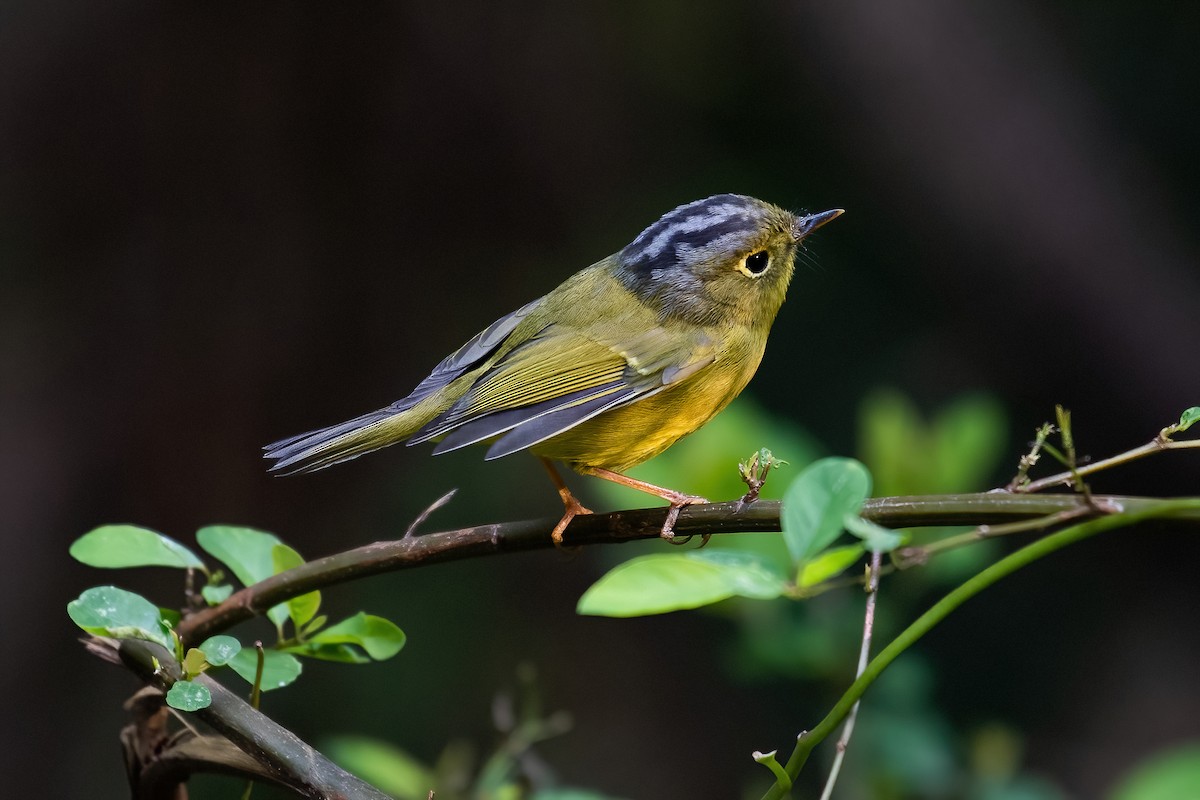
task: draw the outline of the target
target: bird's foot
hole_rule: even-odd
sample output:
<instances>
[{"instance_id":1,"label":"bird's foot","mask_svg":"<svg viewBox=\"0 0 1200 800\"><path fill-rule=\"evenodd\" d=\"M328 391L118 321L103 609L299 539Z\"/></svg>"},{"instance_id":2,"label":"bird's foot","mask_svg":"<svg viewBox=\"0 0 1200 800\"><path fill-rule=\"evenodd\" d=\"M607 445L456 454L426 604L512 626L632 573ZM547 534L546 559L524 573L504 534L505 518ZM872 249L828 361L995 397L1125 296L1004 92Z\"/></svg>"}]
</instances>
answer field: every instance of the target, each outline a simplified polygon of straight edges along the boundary
<instances>
[{"instance_id":1,"label":"bird's foot","mask_svg":"<svg viewBox=\"0 0 1200 800\"><path fill-rule=\"evenodd\" d=\"M566 529L570 523L576 516L594 513L581 504L571 493L567 488L561 487L559 493L564 505L564 514L553 530L551 535L555 546L561 548L563 543L563 537Z\"/></svg>"},{"instance_id":2,"label":"bird's foot","mask_svg":"<svg viewBox=\"0 0 1200 800\"><path fill-rule=\"evenodd\" d=\"M673 530L682 507L689 505L710 503L707 499L701 496L672 492L670 496L663 495L670 503L670 507L660 533L660 537L672 544L682 545L687 543L692 539L690 535L680 538L676 537ZM704 534L701 546L708 543L712 535Z\"/></svg>"}]
</instances>

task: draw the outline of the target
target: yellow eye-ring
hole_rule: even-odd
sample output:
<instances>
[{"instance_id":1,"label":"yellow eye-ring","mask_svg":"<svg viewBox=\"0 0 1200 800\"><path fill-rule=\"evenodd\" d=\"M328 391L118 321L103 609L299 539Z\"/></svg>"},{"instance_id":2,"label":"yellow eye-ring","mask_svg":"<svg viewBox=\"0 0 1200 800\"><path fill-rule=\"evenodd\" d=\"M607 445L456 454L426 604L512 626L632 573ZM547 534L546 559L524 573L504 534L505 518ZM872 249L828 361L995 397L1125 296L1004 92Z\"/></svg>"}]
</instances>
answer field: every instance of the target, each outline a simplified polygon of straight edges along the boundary
<instances>
[{"instance_id":1,"label":"yellow eye-ring","mask_svg":"<svg viewBox=\"0 0 1200 800\"><path fill-rule=\"evenodd\" d=\"M757 251L747 256L739 266L740 270L750 277L759 277L766 271L769 266L770 259L768 251Z\"/></svg>"}]
</instances>

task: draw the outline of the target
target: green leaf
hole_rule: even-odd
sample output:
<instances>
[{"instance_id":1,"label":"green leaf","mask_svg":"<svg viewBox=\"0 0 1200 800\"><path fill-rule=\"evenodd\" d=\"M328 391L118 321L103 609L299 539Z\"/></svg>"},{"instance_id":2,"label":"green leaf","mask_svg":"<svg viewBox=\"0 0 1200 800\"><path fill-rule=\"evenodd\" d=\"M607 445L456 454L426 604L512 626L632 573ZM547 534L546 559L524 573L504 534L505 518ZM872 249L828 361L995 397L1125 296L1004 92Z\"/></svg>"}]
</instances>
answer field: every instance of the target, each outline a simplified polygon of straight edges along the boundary
<instances>
[{"instance_id":1,"label":"green leaf","mask_svg":"<svg viewBox=\"0 0 1200 800\"><path fill-rule=\"evenodd\" d=\"M400 651L405 643L405 635L401 629L390 621L384 618L359 612L358 614L317 633L308 642L316 646L345 644L354 645L362 648L373 660L384 660L390 658Z\"/></svg>"},{"instance_id":2,"label":"green leaf","mask_svg":"<svg viewBox=\"0 0 1200 800\"><path fill-rule=\"evenodd\" d=\"M201 588L201 594L205 601L211 606L218 605L226 600L232 593L234 588L231 584L215 585L210 584Z\"/></svg>"},{"instance_id":3,"label":"green leaf","mask_svg":"<svg viewBox=\"0 0 1200 800\"><path fill-rule=\"evenodd\" d=\"M1176 428L1177 433L1185 431L1200 420L1200 405L1186 409L1181 415L1180 420Z\"/></svg>"},{"instance_id":4,"label":"green leaf","mask_svg":"<svg viewBox=\"0 0 1200 800\"><path fill-rule=\"evenodd\" d=\"M581 614L620 617L638 616L699 607L735 596L763 599L778 597L785 588L784 578L762 559L753 554L727 550L664 554L652 554L632 559L616 567L589 588L580 599L576 610Z\"/></svg>"},{"instance_id":5,"label":"green leaf","mask_svg":"<svg viewBox=\"0 0 1200 800\"><path fill-rule=\"evenodd\" d=\"M208 707L212 703L211 693L207 687L191 681L180 680L175 682L167 692L166 701L169 706L184 711L195 711Z\"/></svg>"},{"instance_id":6,"label":"green leaf","mask_svg":"<svg viewBox=\"0 0 1200 800\"><path fill-rule=\"evenodd\" d=\"M1117 786L1109 796L1109 800L1175 800L1197 796L1197 788L1200 784L1200 742L1190 742L1164 752L1160 752L1141 762L1118 782Z\"/></svg>"},{"instance_id":7,"label":"green leaf","mask_svg":"<svg viewBox=\"0 0 1200 800\"><path fill-rule=\"evenodd\" d=\"M690 560L714 565L721 569L727 582L736 596L752 599L773 599L781 595L785 587L785 578L769 562L756 554L732 550L704 549L687 552L682 555Z\"/></svg>"},{"instance_id":8,"label":"green leaf","mask_svg":"<svg viewBox=\"0 0 1200 800\"><path fill-rule=\"evenodd\" d=\"M436 783L435 772L403 750L383 741L361 736L337 736L324 740L322 749L334 762L388 794L401 800L425 800Z\"/></svg>"},{"instance_id":9,"label":"green leaf","mask_svg":"<svg viewBox=\"0 0 1200 800\"><path fill-rule=\"evenodd\" d=\"M814 586L839 574L857 561L865 552L864 546L859 544L853 544L826 550L811 560L806 562L800 571L797 583L802 588Z\"/></svg>"},{"instance_id":10,"label":"green leaf","mask_svg":"<svg viewBox=\"0 0 1200 800\"><path fill-rule=\"evenodd\" d=\"M207 639L197 648L202 651L208 662L214 666L223 666L243 648L236 638L226 635L216 635Z\"/></svg>"},{"instance_id":11,"label":"green leaf","mask_svg":"<svg viewBox=\"0 0 1200 800\"><path fill-rule=\"evenodd\" d=\"M806 467L788 488L783 498L781 518L784 539L794 563L800 564L819 552L836 539L843 529L843 523L847 514L857 514L871 489L871 475L861 463L853 459L830 456Z\"/></svg>"},{"instance_id":12,"label":"green leaf","mask_svg":"<svg viewBox=\"0 0 1200 800\"><path fill-rule=\"evenodd\" d=\"M290 654L274 650L264 650L264 668L261 689L265 691L284 687L295 681L302 672L301 662ZM243 648L228 661L228 665L239 675L252 685L255 679L258 655L256 648Z\"/></svg>"},{"instance_id":13,"label":"green leaf","mask_svg":"<svg viewBox=\"0 0 1200 800\"><path fill-rule=\"evenodd\" d=\"M197 675L203 672L209 665L204 653L199 648L190 648L187 652L183 661L182 666L185 673L189 677Z\"/></svg>"},{"instance_id":14,"label":"green leaf","mask_svg":"<svg viewBox=\"0 0 1200 800\"><path fill-rule=\"evenodd\" d=\"M862 540L866 549L873 552L890 552L905 542L906 538L903 534L880 525L855 514L848 514L843 521L846 530L854 536Z\"/></svg>"},{"instance_id":15,"label":"green leaf","mask_svg":"<svg viewBox=\"0 0 1200 800\"><path fill-rule=\"evenodd\" d=\"M287 601L288 610L294 627L298 630L316 615L321 603L321 596L319 591L314 591L293 598ZM272 556L275 574L300 566L305 563L299 553L287 545L279 544L272 549Z\"/></svg>"},{"instance_id":16,"label":"green leaf","mask_svg":"<svg viewBox=\"0 0 1200 800\"><path fill-rule=\"evenodd\" d=\"M307 642L282 648L283 652L291 653L301 656L339 663L358 664L370 663L372 659L356 647L346 644L315 644Z\"/></svg>"},{"instance_id":17,"label":"green leaf","mask_svg":"<svg viewBox=\"0 0 1200 800\"><path fill-rule=\"evenodd\" d=\"M201 528L197 533L197 541L204 550L227 565L243 585L249 586L275 574L273 551L274 547L283 543L273 534L246 527L217 525ZM289 616L287 604L281 603L268 610L267 615L277 627L282 626Z\"/></svg>"},{"instance_id":18,"label":"green leaf","mask_svg":"<svg viewBox=\"0 0 1200 800\"><path fill-rule=\"evenodd\" d=\"M88 588L78 599L69 603L67 607L68 615L79 627L91 634L115 638L136 638L158 643L173 653L174 645L170 630L162 618L158 608L140 595L111 586Z\"/></svg>"},{"instance_id":19,"label":"green leaf","mask_svg":"<svg viewBox=\"0 0 1200 800\"><path fill-rule=\"evenodd\" d=\"M153 530L126 524L102 526L94 529L78 539L71 546L69 552L75 559L90 566L104 568L120 568L146 566L162 566L184 568L204 569L204 565L194 553L183 545Z\"/></svg>"},{"instance_id":20,"label":"green leaf","mask_svg":"<svg viewBox=\"0 0 1200 800\"><path fill-rule=\"evenodd\" d=\"M324 627L328 621L328 617L325 615L319 615L303 626L303 634L307 636L312 634Z\"/></svg>"}]
</instances>

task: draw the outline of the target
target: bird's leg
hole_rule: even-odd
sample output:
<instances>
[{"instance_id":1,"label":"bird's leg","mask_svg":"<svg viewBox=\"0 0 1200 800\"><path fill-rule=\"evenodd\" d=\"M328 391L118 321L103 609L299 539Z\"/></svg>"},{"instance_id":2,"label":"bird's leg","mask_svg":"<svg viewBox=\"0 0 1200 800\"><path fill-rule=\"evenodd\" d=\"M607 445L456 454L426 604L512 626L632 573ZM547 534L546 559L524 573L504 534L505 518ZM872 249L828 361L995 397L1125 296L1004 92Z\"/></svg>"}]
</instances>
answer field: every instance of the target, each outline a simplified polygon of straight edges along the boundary
<instances>
[{"instance_id":1,"label":"bird's leg","mask_svg":"<svg viewBox=\"0 0 1200 800\"><path fill-rule=\"evenodd\" d=\"M577 468L580 473L598 477L659 497L669 502L670 508L660 533L661 537L669 541L674 538L673 527L683 506L695 504L708 504L708 500L700 496L686 494L662 487L602 468L594 467Z\"/></svg>"},{"instance_id":2,"label":"bird's leg","mask_svg":"<svg viewBox=\"0 0 1200 800\"><path fill-rule=\"evenodd\" d=\"M538 457L555 485L565 508L563 516L552 531L552 540L556 546L561 546L565 530L573 518L581 514L592 514L591 510L583 506L573 495L557 471L552 462L545 458Z\"/></svg>"}]
</instances>

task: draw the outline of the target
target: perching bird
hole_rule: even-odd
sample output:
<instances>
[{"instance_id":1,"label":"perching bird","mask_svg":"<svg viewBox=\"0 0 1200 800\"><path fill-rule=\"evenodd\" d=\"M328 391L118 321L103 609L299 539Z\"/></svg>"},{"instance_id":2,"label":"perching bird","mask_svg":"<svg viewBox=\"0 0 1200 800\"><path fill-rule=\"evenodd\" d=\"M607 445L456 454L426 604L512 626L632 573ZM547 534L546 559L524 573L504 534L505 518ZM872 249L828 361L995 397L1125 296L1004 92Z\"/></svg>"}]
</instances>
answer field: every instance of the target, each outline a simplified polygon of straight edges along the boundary
<instances>
[{"instance_id":1,"label":"perching bird","mask_svg":"<svg viewBox=\"0 0 1200 800\"><path fill-rule=\"evenodd\" d=\"M485 441L488 461L525 449L541 458L557 487L566 511L551 535L556 545L573 516L590 512L573 497L550 462L561 461L579 473L600 477L662 497L672 506L662 534L668 538L679 507L707 500L649 484L619 473L656 455L710 420L742 391L759 366L772 325L792 277L797 247L811 232L843 213L841 208L802 216L748 196L721 194L683 205L664 215L620 251L579 272L546 295L497 320L447 358L406 397L385 408L333 426L278 441L264 448L274 472L289 474L319 470L398 442L438 441L434 455Z\"/></svg>"}]
</instances>

